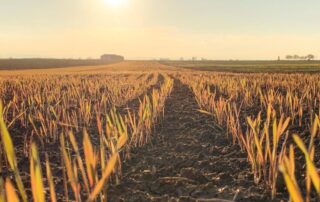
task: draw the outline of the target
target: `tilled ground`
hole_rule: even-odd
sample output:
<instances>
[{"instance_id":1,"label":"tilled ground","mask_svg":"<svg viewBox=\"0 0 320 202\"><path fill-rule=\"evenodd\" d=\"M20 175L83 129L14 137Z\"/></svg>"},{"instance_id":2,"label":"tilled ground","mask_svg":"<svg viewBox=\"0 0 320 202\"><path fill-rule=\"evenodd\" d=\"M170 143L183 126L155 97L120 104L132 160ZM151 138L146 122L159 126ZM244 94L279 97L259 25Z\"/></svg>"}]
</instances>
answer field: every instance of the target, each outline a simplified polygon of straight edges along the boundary
<instances>
[{"instance_id":1,"label":"tilled ground","mask_svg":"<svg viewBox=\"0 0 320 202\"><path fill-rule=\"evenodd\" d=\"M225 200L248 201L270 201L269 192L262 187L254 184L250 169L246 159L246 155L240 151L239 147L231 145L224 133L215 126L212 118L197 111L198 107L193 94L187 86L175 79L174 89L166 104L165 117L161 124L155 129L152 142L144 147L132 150L131 159L123 163L123 177L119 185L112 185L109 190L109 201L221 201Z\"/></svg>"}]
</instances>

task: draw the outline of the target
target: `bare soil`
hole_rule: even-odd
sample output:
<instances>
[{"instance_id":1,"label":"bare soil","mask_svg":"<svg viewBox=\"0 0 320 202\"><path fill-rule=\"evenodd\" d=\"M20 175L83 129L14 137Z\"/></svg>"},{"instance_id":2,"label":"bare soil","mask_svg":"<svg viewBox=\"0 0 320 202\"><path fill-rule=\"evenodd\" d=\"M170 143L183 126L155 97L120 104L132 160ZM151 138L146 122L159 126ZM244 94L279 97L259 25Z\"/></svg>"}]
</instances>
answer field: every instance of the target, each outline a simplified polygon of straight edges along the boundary
<instances>
[{"instance_id":1,"label":"bare soil","mask_svg":"<svg viewBox=\"0 0 320 202\"><path fill-rule=\"evenodd\" d=\"M153 135L152 143L140 148L133 149L131 152L131 158L123 163L123 176L119 185L112 185L109 189L109 201L221 201L225 200L246 201L271 201L269 192L264 187L253 184L253 178L245 153L241 152L238 146L232 144L227 138L224 132L215 125L212 117L198 112L198 106L193 94L190 89L179 81L175 79L174 89L166 104L165 117L163 120L156 128ZM277 198L282 198L281 195Z\"/></svg>"}]
</instances>

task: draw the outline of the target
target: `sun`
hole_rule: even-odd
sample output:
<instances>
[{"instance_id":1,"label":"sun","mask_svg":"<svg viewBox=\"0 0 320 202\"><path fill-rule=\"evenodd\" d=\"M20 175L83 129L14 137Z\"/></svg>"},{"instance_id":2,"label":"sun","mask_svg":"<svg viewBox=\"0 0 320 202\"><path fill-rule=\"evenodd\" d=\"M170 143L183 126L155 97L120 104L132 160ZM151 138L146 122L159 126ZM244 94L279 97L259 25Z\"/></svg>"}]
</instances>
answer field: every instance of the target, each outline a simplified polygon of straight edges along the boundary
<instances>
[{"instance_id":1,"label":"sun","mask_svg":"<svg viewBox=\"0 0 320 202\"><path fill-rule=\"evenodd\" d=\"M104 0L105 4L112 7L119 7L125 4L126 2L126 0Z\"/></svg>"}]
</instances>

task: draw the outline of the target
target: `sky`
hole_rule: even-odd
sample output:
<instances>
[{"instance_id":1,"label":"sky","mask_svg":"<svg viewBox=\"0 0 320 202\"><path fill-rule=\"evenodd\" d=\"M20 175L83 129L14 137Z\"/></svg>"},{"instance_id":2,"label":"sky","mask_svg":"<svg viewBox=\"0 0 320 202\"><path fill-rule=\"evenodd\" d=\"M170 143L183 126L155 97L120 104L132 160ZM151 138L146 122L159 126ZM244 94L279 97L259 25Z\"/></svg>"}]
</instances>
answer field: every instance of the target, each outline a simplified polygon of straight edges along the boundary
<instances>
[{"instance_id":1,"label":"sky","mask_svg":"<svg viewBox=\"0 0 320 202\"><path fill-rule=\"evenodd\" d=\"M186 59L193 57L222 60L227 59L275 59L279 56L283 57L288 54L306 55L310 53L320 57L320 28L319 24L320 14L320 0L186 0L29 0L0 0L0 58L20 58L31 57L54 58L97 58L104 53L112 53L124 55L128 59L178 58L182 57Z\"/></svg>"}]
</instances>

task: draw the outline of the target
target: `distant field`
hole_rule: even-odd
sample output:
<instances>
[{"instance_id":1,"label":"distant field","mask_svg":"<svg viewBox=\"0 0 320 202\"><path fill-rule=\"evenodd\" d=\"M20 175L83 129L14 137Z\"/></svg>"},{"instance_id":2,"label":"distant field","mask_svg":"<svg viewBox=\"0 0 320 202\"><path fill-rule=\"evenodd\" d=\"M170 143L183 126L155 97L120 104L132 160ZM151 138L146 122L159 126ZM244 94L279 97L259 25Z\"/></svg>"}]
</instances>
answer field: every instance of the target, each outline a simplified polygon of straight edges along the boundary
<instances>
[{"instance_id":1,"label":"distant field","mask_svg":"<svg viewBox=\"0 0 320 202\"><path fill-rule=\"evenodd\" d=\"M320 72L320 61L315 61L172 61L160 62L163 64L178 67L189 69L199 70L204 71L213 71L224 72L222 71L231 72Z\"/></svg>"},{"instance_id":2,"label":"distant field","mask_svg":"<svg viewBox=\"0 0 320 202\"><path fill-rule=\"evenodd\" d=\"M111 64L106 61L105 61L98 59L40 59L34 58L36 59L0 59L0 70L12 70L33 69L54 68L81 66L87 66L96 65Z\"/></svg>"},{"instance_id":3,"label":"distant field","mask_svg":"<svg viewBox=\"0 0 320 202\"><path fill-rule=\"evenodd\" d=\"M91 74L96 74L115 73L119 74L124 73L136 73L147 72L170 71L176 71L178 68L173 67L164 65L154 61L124 61L116 63L99 65L76 66L68 67L68 66L56 68L50 68L45 66L41 68L33 69L34 68L17 69L13 70L9 69L4 70L0 69L0 77L23 75L34 75L51 74L55 75L64 74L84 74L82 75ZM179 69L180 71L184 69Z\"/></svg>"},{"instance_id":4,"label":"distant field","mask_svg":"<svg viewBox=\"0 0 320 202\"><path fill-rule=\"evenodd\" d=\"M287 72L292 73L297 72L320 72L320 60L314 61L163 61L160 63L149 61L129 61L131 65L128 66L126 62L114 63L108 63L108 62L96 59L81 60L71 59L0 59L0 70L9 70L7 71L16 70L29 70L27 71L37 70L37 72L47 72L50 68L51 70L61 72L63 67L63 72L79 72L96 70L100 71L109 70L153 70L157 69L160 70L167 70L168 65L171 70L175 69L174 67L182 68L188 70L212 71L221 72ZM165 67L161 65L167 65L166 69ZM55 68L60 68L56 70Z\"/></svg>"}]
</instances>

